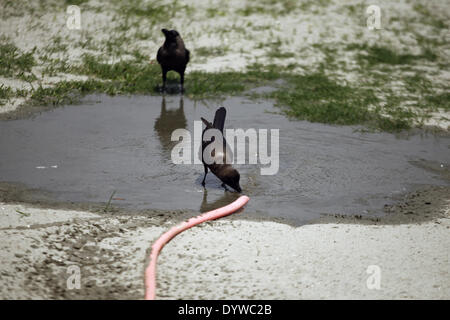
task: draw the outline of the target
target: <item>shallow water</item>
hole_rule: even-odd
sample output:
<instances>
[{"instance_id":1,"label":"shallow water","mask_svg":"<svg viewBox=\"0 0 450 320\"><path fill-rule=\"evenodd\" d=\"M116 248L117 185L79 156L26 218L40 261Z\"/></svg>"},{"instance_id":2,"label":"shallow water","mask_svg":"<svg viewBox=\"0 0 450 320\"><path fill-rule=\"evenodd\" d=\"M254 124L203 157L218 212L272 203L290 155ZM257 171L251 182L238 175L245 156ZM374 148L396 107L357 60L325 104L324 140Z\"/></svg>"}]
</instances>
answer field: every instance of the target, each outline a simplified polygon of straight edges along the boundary
<instances>
[{"instance_id":1,"label":"shallow water","mask_svg":"<svg viewBox=\"0 0 450 320\"><path fill-rule=\"evenodd\" d=\"M189 99L176 96L161 97L155 96L114 96L96 95L86 97L81 104L63 107L41 113L30 119L26 119L0 122L0 181L25 183L28 187L50 191L55 200L82 202L106 202L115 189L113 204L138 209L188 209L205 211L222 206L237 198L237 193L225 192L217 179L209 172L205 192L200 184L203 174L203 165L175 165L170 161L171 149L177 143L169 141L172 131L183 127L193 132L193 121L203 117L212 121L218 103L195 103ZM387 133L368 133L356 132L354 127L331 126L300 121L290 121L268 102L255 102L242 98L229 98L220 104L227 108L226 128L280 128L280 170L275 176L261 176L259 165L238 165L243 190L251 199L245 211L264 217L280 217L296 222L305 222L325 213L360 214L377 215L382 213L383 205L390 202L403 193L425 185L449 185L448 170L450 155L450 138L424 133L394 135Z\"/></svg>"}]
</instances>

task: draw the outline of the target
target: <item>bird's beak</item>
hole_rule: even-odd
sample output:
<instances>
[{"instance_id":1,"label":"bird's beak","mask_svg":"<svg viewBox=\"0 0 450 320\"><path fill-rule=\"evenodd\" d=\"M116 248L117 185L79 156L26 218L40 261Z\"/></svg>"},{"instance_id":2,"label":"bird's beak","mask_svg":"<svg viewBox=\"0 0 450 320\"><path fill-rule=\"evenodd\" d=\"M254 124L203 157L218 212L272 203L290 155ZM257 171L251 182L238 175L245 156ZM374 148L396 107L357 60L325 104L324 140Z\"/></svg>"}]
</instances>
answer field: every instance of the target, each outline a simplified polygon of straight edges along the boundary
<instances>
[{"instance_id":1,"label":"bird's beak","mask_svg":"<svg viewBox=\"0 0 450 320\"><path fill-rule=\"evenodd\" d=\"M161 29L161 31L166 37L169 31L166 29Z\"/></svg>"}]
</instances>

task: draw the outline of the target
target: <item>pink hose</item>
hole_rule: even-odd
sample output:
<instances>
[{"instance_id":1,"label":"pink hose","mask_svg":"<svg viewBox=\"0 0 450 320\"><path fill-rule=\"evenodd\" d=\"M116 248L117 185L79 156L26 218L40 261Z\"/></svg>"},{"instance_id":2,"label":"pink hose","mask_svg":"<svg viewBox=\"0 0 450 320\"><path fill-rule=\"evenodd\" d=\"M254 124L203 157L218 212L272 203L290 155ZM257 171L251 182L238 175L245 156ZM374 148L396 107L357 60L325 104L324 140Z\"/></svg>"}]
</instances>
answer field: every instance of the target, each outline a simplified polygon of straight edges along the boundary
<instances>
[{"instance_id":1,"label":"pink hose","mask_svg":"<svg viewBox=\"0 0 450 320\"><path fill-rule=\"evenodd\" d=\"M241 208L249 201L249 197L245 196L241 196L237 200L226 206L213 210L192 218L178 225L173 227L159 237L152 247L149 264L145 271L145 288L146 286L145 297L146 300L154 300L156 293L156 264L159 253L167 242L168 242L178 234L194 226L202 223L206 221L217 219L231 214Z\"/></svg>"}]
</instances>

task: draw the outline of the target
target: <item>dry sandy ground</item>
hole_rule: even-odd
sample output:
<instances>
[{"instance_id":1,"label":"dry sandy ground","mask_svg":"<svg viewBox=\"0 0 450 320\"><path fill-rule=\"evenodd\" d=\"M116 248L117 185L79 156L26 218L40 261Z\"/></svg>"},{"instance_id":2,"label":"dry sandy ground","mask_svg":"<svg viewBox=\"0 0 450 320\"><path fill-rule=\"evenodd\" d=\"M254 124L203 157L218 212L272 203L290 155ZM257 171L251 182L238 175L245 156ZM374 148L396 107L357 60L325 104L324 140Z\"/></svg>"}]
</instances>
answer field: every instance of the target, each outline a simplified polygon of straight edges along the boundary
<instances>
[{"instance_id":1,"label":"dry sandy ground","mask_svg":"<svg viewBox=\"0 0 450 320\"><path fill-rule=\"evenodd\" d=\"M446 187L433 187L406 196L404 200L387 209L387 217L372 220L356 217L325 216L319 221L298 227L276 222L245 220L245 212L193 228L179 235L164 248L158 262L158 299L360 299L450 299L449 253L450 241L450 189ZM161 213L157 216L114 214L96 214L88 212L33 208L19 204L0 204L0 299L142 299L144 292L143 275L152 242L163 232L179 221L175 213ZM366 272L371 265L378 266L380 288L368 289L367 282L377 275ZM74 280L70 265L80 270L80 289L68 287Z\"/></svg>"}]
</instances>

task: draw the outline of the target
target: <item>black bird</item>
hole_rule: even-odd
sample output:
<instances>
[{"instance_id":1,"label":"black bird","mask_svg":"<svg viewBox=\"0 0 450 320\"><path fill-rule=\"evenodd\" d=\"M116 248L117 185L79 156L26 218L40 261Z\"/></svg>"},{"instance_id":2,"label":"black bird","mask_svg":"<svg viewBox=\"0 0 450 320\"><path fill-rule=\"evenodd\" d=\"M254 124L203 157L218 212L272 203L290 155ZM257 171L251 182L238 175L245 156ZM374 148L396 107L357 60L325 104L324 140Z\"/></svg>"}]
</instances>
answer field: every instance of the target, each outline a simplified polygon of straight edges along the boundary
<instances>
[{"instance_id":1,"label":"black bird","mask_svg":"<svg viewBox=\"0 0 450 320\"><path fill-rule=\"evenodd\" d=\"M223 153L215 155L213 150L212 156L217 159L223 158L220 164L215 161L211 164L207 164L204 159L204 151L207 146L214 141L214 137L209 141L204 141L203 138L206 131L213 128L221 131L223 136L223 131L226 114L226 109L222 107L216 110L213 124L203 118L200 118L206 126L202 133L202 160L204 167L204 177L202 183L205 187L205 181L208 169L222 181L222 185L226 190L226 185L230 186L238 192L241 192L242 190L239 184L240 176L239 172L231 166L231 164L227 163L227 157L232 157L231 152L226 143L225 137L223 137Z\"/></svg>"},{"instance_id":2,"label":"black bird","mask_svg":"<svg viewBox=\"0 0 450 320\"><path fill-rule=\"evenodd\" d=\"M157 60L160 65L162 69L163 91L165 90L166 86L166 78L167 72L172 70L178 72L180 76L181 91L184 92L184 75L187 64L190 58L190 51L185 48L184 43L178 32L175 30L171 30L163 29L161 30L165 37L165 41L162 47L160 47L157 53Z\"/></svg>"}]
</instances>

